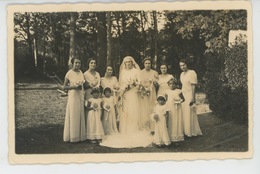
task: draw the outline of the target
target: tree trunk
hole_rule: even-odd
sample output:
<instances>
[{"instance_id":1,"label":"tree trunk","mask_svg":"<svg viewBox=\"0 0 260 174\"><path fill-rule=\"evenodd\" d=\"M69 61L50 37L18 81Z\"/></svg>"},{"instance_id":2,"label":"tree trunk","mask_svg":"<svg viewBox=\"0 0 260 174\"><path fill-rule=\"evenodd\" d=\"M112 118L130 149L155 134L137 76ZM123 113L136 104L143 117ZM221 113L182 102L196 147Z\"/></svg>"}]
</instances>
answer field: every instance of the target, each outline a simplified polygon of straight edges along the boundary
<instances>
[{"instance_id":1,"label":"tree trunk","mask_svg":"<svg viewBox=\"0 0 260 174\"><path fill-rule=\"evenodd\" d=\"M104 74L106 63L107 52L106 45L107 36L106 25L106 13L104 12L100 12L98 13L97 14L97 61L98 65L100 68L98 69L101 74Z\"/></svg>"},{"instance_id":2,"label":"tree trunk","mask_svg":"<svg viewBox=\"0 0 260 174\"><path fill-rule=\"evenodd\" d=\"M157 51L158 53L157 48L157 39L158 39L157 37L158 33L157 20L157 16L156 11L153 11L152 14L153 14L154 30L154 62L153 66L154 64L153 68L156 69L157 69L158 60L157 53L158 55Z\"/></svg>"},{"instance_id":3,"label":"tree trunk","mask_svg":"<svg viewBox=\"0 0 260 174\"><path fill-rule=\"evenodd\" d=\"M76 17L76 13L72 12L70 14L70 43L69 56L68 65L69 69L72 68L71 60L75 55L75 33Z\"/></svg>"},{"instance_id":4,"label":"tree trunk","mask_svg":"<svg viewBox=\"0 0 260 174\"><path fill-rule=\"evenodd\" d=\"M30 22L31 16L30 18L30 13L25 13L26 22L26 26L27 42L29 46L29 50L28 52L30 61L29 59L29 67L31 71L34 71L34 64L35 62L33 54L33 40L32 40L33 38L30 32Z\"/></svg>"},{"instance_id":5,"label":"tree trunk","mask_svg":"<svg viewBox=\"0 0 260 174\"><path fill-rule=\"evenodd\" d=\"M142 56L143 60L146 56L146 38L145 25L145 21L146 23L145 18L145 13L146 12L142 11L140 13L141 20L142 34L143 38L142 36L143 44L143 58Z\"/></svg>"},{"instance_id":6,"label":"tree trunk","mask_svg":"<svg viewBox=\"0 0 260 174\"><path fill-rule=\"evenodd\" d=\"M107 65L112 65L111 49L111 12L107 12L106 14L107 24Z\"/></svg>"}]
</instances>

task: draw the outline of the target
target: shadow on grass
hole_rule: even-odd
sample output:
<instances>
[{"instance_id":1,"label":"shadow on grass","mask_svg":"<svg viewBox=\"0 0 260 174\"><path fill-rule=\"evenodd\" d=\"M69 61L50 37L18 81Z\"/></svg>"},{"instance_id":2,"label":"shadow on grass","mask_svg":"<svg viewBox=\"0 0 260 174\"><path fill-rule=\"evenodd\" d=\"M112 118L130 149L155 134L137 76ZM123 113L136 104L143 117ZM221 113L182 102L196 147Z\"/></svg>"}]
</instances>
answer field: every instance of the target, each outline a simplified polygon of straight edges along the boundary
<instances>
[{"instance_id":1,"label":"shadow on grass","mask_svg":"<svg viewBox=\"0 0 260 174\"><path fill-rule=\"evenodd\" d=\"M146 152L144 153L155 152L224 152L246 152L248 149L248 131L247 126L237 124L233 122L224 122L210 113L199 116L199 120L203 134L202 136L192 137L185 137L184 141L176 143L172 143L170 146L162 148L157 148L153 146L144 148L112 148L100 146L97 144L93 144L88 141L73 143L63 142L62 138L63 136L63 125L51 125L51 124L28 128L16 129L15 144L15 152L18 154L48 154L71 153L139 153Z\"/></svg>"}]
</instances>

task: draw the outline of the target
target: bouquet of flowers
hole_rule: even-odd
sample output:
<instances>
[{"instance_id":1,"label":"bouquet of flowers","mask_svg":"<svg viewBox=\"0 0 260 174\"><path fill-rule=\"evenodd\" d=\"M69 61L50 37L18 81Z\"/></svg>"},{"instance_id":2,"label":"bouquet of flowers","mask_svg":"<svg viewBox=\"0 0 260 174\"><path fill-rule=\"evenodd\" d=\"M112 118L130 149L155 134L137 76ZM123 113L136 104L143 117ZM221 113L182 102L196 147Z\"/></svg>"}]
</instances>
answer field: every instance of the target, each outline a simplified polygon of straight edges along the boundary
<instances>
[{"instance_id":1,"label":"bouquet of flowers","mask_svg":"<svg viewBox=\"0 0 260 174\"><path fill-rule=\"evenodd\" d=\"M90 87L93 88L97 86L98 82L98 79L95 75L95 79L89 83Z\"/></svg>"},{"instance_id":2,"label":"bouquet of flowers","mask_svg":"<svg viewBox=\"0 0 260 174\"><path fill-rule=\"evenodd\" d=\"M93 110L97 111L98 108L98 104L97 103L93 103L92 107L93 109Z\"/></svg>"},{"instance_id":3,"label":"bouquet of flowers","mask_svg":"<svg viewBox=\"0 0 260 174\"><path fill-rule=\"evenodd\" d=\"M139 85L139 83L137 79L132 79L128 80L124 89L125 89L124 92L128 91L133 88Z\"/></svg>"},{"instance_id":4,"label":"bouquet of flowers","mask_svg":"<svg viewBox=\"0 0 260 174\"><path fill-rule=\"evenodd\" d=\"M105 110L109 112L111 108L109 104L105 103L103 107Z\"/></svg>"},{"instance_id":5,"label":"bouquet of flowers","mask_svg":"<svg viewBox=\"0 0 260 174\"><path fill-rule=\"evenodd\" d=\"M159 121L159 115L155 113L152 113L151 116L152 121L157 122Z\"/></svg>"},{"instance_id":6,"label":"bouquet of flowers","mask_svg":"<svg viewBox=\"0 0 260 174\"><path fill-rule=\"evenodd\" d=\"M141 96L143 98L145 96L150 96L151 92L151 91L150 87L146 87L140 84L138 88L138 92Z\"/></svg>"},{"instance_id":7,"label":"bouquet of flowers","mask_svg":"<svg viewBox=\"0 0 260 174\"><path fill-rule=\"evenodd\" d=\"M83 81L78 81L74 83L69 84L72 86L80 87L83 87L83 85L85 82L85 80L81 80Z\"/></svg>"}]
</instances>

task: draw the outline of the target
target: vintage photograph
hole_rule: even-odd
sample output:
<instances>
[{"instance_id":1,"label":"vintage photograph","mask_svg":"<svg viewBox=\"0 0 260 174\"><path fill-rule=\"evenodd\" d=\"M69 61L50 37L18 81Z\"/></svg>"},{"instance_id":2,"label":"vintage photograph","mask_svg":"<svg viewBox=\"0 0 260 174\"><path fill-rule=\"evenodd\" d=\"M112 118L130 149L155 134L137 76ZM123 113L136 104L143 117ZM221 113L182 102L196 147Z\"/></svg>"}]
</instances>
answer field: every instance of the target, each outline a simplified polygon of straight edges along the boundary
<instances>
[{"instance_id":1,"label":"vintage photograph","mask_svg":"<svg viewBox=\"0 0 260 174\"><path fill-rule=\"evenodd\" d=\"M61 162L104 162L167 160L246 158L252 157L252 71L252 40L251 7L249 2L207 3L181 2L183 3L131 3L109 4L11 5L8 7L9 115L9 163L31 163L40 162L44 163Z\"/></svg>"}]
</instances>

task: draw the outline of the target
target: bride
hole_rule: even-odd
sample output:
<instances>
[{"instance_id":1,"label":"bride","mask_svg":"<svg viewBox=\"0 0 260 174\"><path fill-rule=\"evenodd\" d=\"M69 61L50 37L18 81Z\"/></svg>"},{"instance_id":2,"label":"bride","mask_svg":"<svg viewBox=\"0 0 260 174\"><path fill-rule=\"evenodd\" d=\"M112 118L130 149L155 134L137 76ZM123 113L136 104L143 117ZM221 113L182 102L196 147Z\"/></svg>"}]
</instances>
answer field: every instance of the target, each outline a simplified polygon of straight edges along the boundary
<instances>
[{"instance_id":1,"label":"bride","mask_svg":"<svg viewBox=\"0 0 260 174\"><path fill-rule=\"evenodd\" d=\"M140 76L140 69L138 65L135 61L132 56L128 56L124 58L122 63L120 67L119 77L119 81L121 94L121 105L119 109L120 111L120 119L119 134L108 135L102 142L100 145L105 146L117 148L125 148L142 147L146 147L152 144L152 137L148 131L141 131L140 128L140 98L138 95L138 85L141 79Z\"/></svg>"}]
</instances>

